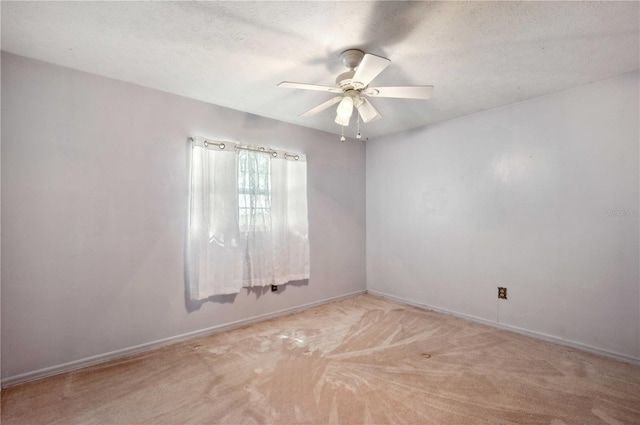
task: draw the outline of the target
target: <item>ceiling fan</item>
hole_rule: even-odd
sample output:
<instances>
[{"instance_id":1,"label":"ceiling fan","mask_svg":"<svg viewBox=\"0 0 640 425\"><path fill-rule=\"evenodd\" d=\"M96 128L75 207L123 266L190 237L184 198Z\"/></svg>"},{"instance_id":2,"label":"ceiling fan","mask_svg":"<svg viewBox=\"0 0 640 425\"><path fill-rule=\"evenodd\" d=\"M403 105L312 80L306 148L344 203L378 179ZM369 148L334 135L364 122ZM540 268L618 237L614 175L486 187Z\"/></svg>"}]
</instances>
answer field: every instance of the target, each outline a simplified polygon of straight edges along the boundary
<instances>
[{"instance_id":1,"label":"ceiling fan","mask_svg":"<svg viewBox=\"0 0 640 425\"><path fill-rule=\"evenodd\" d=\"M433 86L428 85L416 86L369 87L369 83L374 79L392 62L388 59L371 54L367 54L357 49L350 49L341 53L340 58L342 63L350 70L341 74L337 77L335 86L325 86L284 81L278 84L279 87L323 91L337 94L339 95L303 113L299 117L303 118L312 116L338 103L337 112L335 122L343 127L348 126L354 108L365 123L378 119L382 117L366 97L378 97L416 99L427 99L431 97Z\"/></svg>"}]
</instances>

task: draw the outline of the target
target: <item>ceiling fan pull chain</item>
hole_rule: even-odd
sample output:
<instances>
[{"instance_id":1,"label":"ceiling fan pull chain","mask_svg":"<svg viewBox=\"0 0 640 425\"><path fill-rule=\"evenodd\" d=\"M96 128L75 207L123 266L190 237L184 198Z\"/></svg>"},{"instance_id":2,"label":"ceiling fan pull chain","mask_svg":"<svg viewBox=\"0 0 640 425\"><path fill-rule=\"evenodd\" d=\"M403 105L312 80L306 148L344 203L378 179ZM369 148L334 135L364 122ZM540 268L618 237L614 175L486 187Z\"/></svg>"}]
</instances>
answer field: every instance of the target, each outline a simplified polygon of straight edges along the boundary
<instances>
[{"instance_id":1,"label":"ceiling fan pull chain","mask_svg":"<svg viewBox=\"0 0 640 425\"><path fill-rule=\"evenodd\" d=\"M357 132L356 137L357 139L361 139L360 126L360 115L358 111L357 113Z\"/></svg>"},{"instance_id":2,"label":"ceiling fan pull chain","mask_svg":"<svg viewBox=\"0 0 640 425\"><path fill-rule=\"evenodd\" d=\"M346 138L345 140L344 133L344 126L341 125L341 136L340 140L341 142L345 142Z\"/></svg>"}]
</instances>

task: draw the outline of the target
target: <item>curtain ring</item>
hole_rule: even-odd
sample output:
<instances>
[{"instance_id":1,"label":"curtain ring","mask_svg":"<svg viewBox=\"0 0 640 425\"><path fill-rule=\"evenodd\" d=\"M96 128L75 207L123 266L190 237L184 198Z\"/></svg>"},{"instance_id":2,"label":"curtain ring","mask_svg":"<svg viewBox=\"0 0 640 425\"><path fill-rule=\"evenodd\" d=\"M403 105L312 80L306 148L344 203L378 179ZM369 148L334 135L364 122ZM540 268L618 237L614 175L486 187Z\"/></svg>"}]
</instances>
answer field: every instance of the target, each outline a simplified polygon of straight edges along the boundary
<instances>
[{"instance_id":1,"label":"curtain ring","mask_svg":"<svg viewBox=\"0 0 640 425\"><path fill-rule=\"evenodd\" d=\"M295 160L299 160L299 155L295 155L294 159L295 157Z\"/></svg>"},{"instance_id":2,"label":"curtain ring","mask_svg":"<svg viewBox=\"0 0 640 425\"><path fill-rule=\"evenodd\" d=\"M218 145L219 149L225 149L225 144L223 143L221 143Z\"/></svg>"},{"instance_id":3,"label":"curtain ring","mask_svg":"<svg viewBox=\"0 0 640 425\"><path fill-rule=\"evenodd\" d=\"M205 145L203 146L208 147L208 143L205 139L204 144Z\"/></svg>"},{"instance_id":4,"label":"curtain ring","mask_svg":"<svg viewBox=\"0 0 640 425\"><path fill-rule=\"evenodd\" d=\"M272 152L272 155L274 158L278 156L276 155L278 155L276 151Z\"/></svg>"}]
</instances>

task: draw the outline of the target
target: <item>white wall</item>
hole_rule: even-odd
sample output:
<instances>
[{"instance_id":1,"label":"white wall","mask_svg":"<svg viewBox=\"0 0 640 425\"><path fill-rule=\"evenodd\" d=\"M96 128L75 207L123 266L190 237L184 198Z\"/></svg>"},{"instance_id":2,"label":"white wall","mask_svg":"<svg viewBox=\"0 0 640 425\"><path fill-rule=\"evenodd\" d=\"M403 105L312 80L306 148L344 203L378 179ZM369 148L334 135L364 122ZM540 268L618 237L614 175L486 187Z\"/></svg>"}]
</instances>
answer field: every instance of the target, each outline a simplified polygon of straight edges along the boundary
<instances>
[{"instance_id":1,"label":"white wall","mask_svg":"<svg viewBox=\"0 0 640 425\"><path fill-rule=\"evenodd\" d=\"M365 290L365 146L361 141L340 143L335 135L311 130L4 53L2 57L2 303L2 377L11 377L205 328ZM308 155L308 188L311 264L311 279L308 285L288 285L278 293L239 294L233 302L206 302L200 309L188 313L184 295L183 251L188 197L187 137L195 135L276 147Z\"/></svg>"},{"instance_id":2,"label":"white wall","mask_svg":"<svg viewBox=\"0 0 640 425\"><path fill-rule=\"evenodd\" d=\"M367 289L436 308L542 334L640 361L639 192L639 73L633 73L600 82L368 142L367 151ZM497 286L507 286L509 300L498 303Z\"/></svg>"}]
</instances>

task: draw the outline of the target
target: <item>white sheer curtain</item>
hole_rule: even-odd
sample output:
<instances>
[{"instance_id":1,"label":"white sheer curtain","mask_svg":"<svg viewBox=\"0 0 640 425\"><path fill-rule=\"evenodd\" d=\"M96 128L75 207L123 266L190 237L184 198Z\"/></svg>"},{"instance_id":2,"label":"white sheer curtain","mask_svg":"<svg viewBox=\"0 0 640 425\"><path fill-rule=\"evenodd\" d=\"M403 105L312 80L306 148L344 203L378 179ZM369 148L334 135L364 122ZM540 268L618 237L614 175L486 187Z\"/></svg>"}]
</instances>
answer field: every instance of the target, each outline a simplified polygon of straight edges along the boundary
<instances>
[{"instance_id":1,"label":"white sheer curtain","mask_svg":"<svg viewBox=\"0 0 640 425\"><path fill-rule=\"evenodd\" d=\"M237 152L238 162L238 182L240 201L240 229L241 251L243 259L243 286L262 286L274 284L273 272L274 258L271 207L270 173L271 163L269 153L241 150Z\"/></svg>"},{"instance_id":2,"label":"white sheer curtain","mask_svg":"<svg viewBox=\"0 0 640 425\"><path fill-rule=\"evenodd\" d=\"M188 242L187 269L189 297L193 300L204 299L215 294L230 294L239 292L242 285L242 265L239 253L238 204L237 179L237 163L235 153L212 149L194 144L192 145L190 211Z\"/></svg>"},{"instance_id":3,"label":"white sheer curtain","mask_svg":"<svg viewBox=\"0 0 640 425\"><path fill-rule=\"evenodd\" d=\"M274 280L277 285L291 281L308 279L310 274L309 265L309 254L308 233L306 161L279 160L271 162L271 206L274 261Z\"/></svg>"},{"instance_id":4,"label":"white sheer curtain","mask_svg":"<svg viewBox=\"0 0 640 425\"><path fill-rule=\"evenodd\" d=\"M290 155L280 151L262 151L246 150L241 146L225 142L224 149L212 142L205 145L204 139L196 138L192 144L190 209L187 262L188 293L191 300L201 300L213 295L239 293L242 287L277 285L309 278L309 257L306 176L306 158L302 155Z\"/></svg>"}]
</instances>

